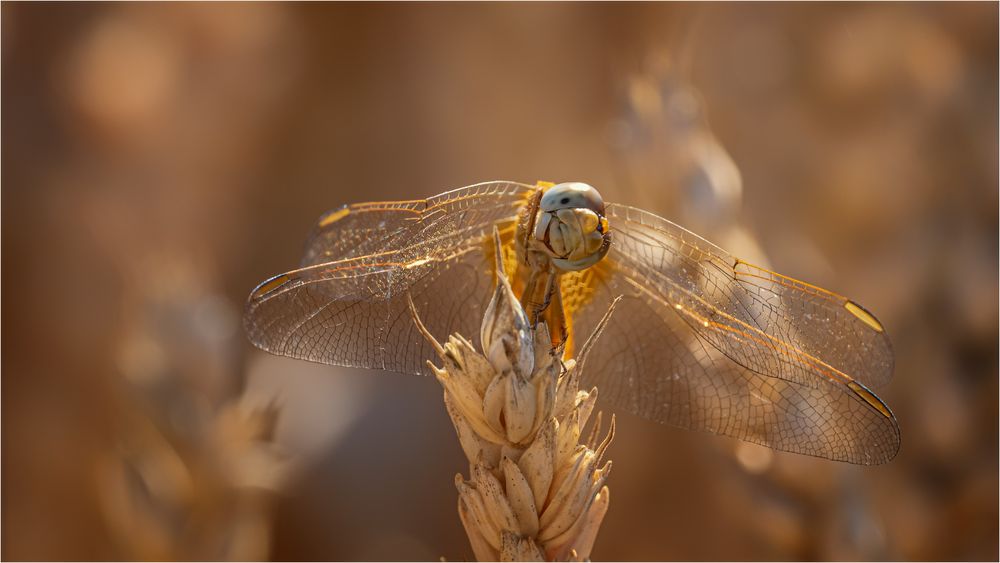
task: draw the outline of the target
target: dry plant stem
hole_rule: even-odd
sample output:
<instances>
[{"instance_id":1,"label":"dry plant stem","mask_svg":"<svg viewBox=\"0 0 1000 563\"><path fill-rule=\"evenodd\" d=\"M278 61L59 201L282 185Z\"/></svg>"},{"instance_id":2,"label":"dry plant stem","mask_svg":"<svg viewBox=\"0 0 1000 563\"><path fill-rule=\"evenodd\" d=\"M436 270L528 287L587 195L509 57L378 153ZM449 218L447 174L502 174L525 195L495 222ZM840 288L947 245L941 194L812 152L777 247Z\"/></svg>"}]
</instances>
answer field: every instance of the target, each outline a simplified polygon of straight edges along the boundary
<instances>
[{"instance_id":1,"label":"dry plant stem","mask_svg":"<svg viewBox=\"0 0 1000 563\"><path fill-rule=\"evenodd\" d=\"M443 365L439 368L428 362L444 389L444 402L470 466L469 478L456 474L459 514L478 561L587 560L609 503L609 490L604 484L612 464L603 457L614 435L614 416L602 440L600 412L588 435L581 442L581 432L591 416L598 390L580 391L580 375L586 356L609 319L614 303L584 346L578 361L561 361L562 348L553 349L546 324L532 329L498 259L496 290L485 315L480 336L484 350L480 353L463 335L453 334L443 346L422 325L412 300L409 304L416 324L435 349ZM502 256L496 231L497 257Z\"/></svg>"},{"instance_id":2,"label":"dry plant stem","mask_svg":"<svg viewBox=\"0 0 1000 563\"><path fill-rule=\"evenodd\" d=\"M95 477L98 498L116 559L164 561L211 560L262 560L268 557L272 540L271 509L276 496L290 477L296 461L274 438L280 410L277 402L253 405L240 390L245 382L242 372L223 358L238 337L224 338L210 331L198 330L194 317L220 324L225 321L222 310L203 317L203 309L191 307L213 294L184 257L157 256L155 268L138 265L124 298L125 324L118 350L120 368L116 383L114 445L96 459Z\"/></svg>"},{"instance_id":3,"label":"dry plant stem","mask_svg":"<svg viewBox=\"0 0 1000 563\"><path fill-rule=\"evenodd\" d=\"M197 435L181 435L139 408L129 412L129 427L114 454L103 456L98 466L98 483L105 519L122 558L139 560L265 560L270 550L271 535L269 510L273 494L284 480L287 468L270 436L277 410L274 405L251 411L234 403L225 406L202 426L196 427Z\"/></svg>"}]
</instances>

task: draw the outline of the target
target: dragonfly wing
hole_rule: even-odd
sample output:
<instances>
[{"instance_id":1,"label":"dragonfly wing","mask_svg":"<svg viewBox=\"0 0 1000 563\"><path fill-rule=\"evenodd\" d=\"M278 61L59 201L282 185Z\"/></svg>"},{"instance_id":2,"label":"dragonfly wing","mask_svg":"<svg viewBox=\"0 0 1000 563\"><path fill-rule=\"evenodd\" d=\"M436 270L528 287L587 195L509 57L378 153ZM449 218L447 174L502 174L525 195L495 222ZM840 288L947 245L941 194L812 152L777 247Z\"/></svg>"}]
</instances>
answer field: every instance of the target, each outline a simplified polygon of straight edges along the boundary
<instances>
[{"instance_id":1,"label":"dragonfly wing","mask_svg":"<svg viewBox=\"0 0 1000 563\"><path fill-rule=\"evenodd\" d=\"M454 331L467 335L478 334L484 308L493 289L491 233L495 223L512 222L533 187L509 182L490 182L452 191L427 200L353 205L324 215L309 242L302 267L262 283L251 293L246 307L245 324L249 337L257 346L272 353L329 364L420 374L428 373L425 361L434 358L434 351L416 329L410 316L405 296L410 293L427 328L441 340Z\"/></svg>"},{"instance_id":2,"label":"dragonfly wing","mask_svg":"<svg viewBox=\"0 0 1000 563\"><path fill-rule=\"evenodd\" d=\"M600 402L658 422L692 430L707 431L771 447L775 449L865 465L884 463L894 457L899 447L899 431L895 421L846 387L828 381L811 386L755 373L731 360L691 327L668 302L653 292L640 289L617 273L600 282L593 296L592 306L582 309L574 324L587 335L615 295L624 296L583 365L583 382L598 387Z\"/></svg>"},{"instance_id":3,"label":"dragonfly wing","mask_svg":"<svg viewBox=\"0 0 1000 563\"><path fill-rule=\"evenodd\" d=\"M308 240L300 266L305 267L402 248L419 243L421 247L433 247L438 242L431 240L414 240L413 221L423 221L427 233L447 239L455 236L459 230L471 227L478 223L488 223L514 215L536 188L525 184L506 181L493 181L473 185L443 193L424 200L377 202L351 204L323 213Z\"/></svg>"},{"instance_id":4,"label":"dragonfly wing","mask_svg":"<svg viewBox=\"0 0 1000 563\"><path fill-rule=\"evenodd\" d=\"M862 464L879 464L893 458L899 446L899 429L889 409L860 382L843 373L861 360L845 351L864 346L882 358L881 365L864 367L860 372L870 380L887 380L892 356L883 334L847 310L854 322L833 310L837 303L830 293L773 274L767 286L758 276L746 280L721 265L738 263L718 248L658 216L612 204L608 212L614 239L609 255L578 288L564 282L564 291L573 320L574 339L587 336L616 295L625 296L584 366L584 381L598 386L603 401L646 418L690 429L705 430L793 452ZM833 343L826 346L819 336L824 329ZM761 272L741 262L739 271ZM800 308L806 303L815 303L811 309ZM799 356L814 353L816 360Z\"/></svg>"},{"instance_id":5,"label":"dragonfly wing","mask_svg":"<svg viewBox=\"0 0 1000 563\"><path fill-rule=\"evenodd\" d=\"M700 237L656 215L627 206L611 205L608 209L619 264L669 303L703 338L739 364L755 372L806 385L817 385L821 381L854 381L869 387L881 387L892 378L893 354L885 331L875 317L847 298L741 261Z\"/></svg>"}]
</instances>

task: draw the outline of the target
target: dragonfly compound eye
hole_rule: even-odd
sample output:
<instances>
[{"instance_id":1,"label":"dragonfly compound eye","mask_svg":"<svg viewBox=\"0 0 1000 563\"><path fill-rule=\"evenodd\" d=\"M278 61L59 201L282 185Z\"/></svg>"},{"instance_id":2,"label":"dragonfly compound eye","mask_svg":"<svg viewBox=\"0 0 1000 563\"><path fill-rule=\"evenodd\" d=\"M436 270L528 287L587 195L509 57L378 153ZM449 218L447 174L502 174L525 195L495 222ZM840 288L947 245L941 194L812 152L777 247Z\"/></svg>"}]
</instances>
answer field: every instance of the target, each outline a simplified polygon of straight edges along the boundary
<instances>
[{"instance_id":1,"label":"dragonfly compound eye","mask_svg":"<svg viewBox=\"0 0 1000 563\"><path fill-rule=\"evenodd\" d=\"M563 270L582 270L595 264L606 255L610 247L611 238L606 218L603 199L595 188L584 183L570 182L556 185L548 189L542 197L535 225L534 238L543 244L550 253L554 265Z\"/></svg>"},{"instance_id":2,"label":"dragonfly compound eye","mask_svg":"<svg viewBox=\"0 0 1000 563\"><path fill-rule=\"evenodd\" d=\"M552 212L561 209L582 208L589 209L599 215L604 217L605 207L603 199L599 192L593 187L587 184L579 182L567 182L555 185L548 189L541 198L540 210L544 212Z\"/></svg>"}]
</instances>

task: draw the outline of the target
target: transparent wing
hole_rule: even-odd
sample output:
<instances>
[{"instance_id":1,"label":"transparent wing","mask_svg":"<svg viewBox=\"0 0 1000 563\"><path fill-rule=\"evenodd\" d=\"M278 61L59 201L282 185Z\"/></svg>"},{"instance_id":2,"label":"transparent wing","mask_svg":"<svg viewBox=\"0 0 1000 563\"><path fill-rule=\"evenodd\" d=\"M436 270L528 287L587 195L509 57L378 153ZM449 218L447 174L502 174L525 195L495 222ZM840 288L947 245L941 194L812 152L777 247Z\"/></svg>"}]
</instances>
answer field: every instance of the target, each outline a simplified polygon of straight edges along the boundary
<instances>
[{"instance_id":1,"label":"transparent wing","mask_svg":"<svg viewBox=\"0 0 1000 563\"><path fill-rule=\"evenodd\" d=\"M252 343L271 353L324 363L418 374L427 373L425 362L434 357L434 351L416 329L406 306L406 294L410 292L427 328L440 339L456 331L467 336L479 333L483 310L493 289L491 232L494 224L514 221L519 208L524 205L534 187L510 182L488 182L441 194L427 200L357 204L329 212L321 218L307 246L302 268L277 276L261 284L249 295L244 321Z\"/></svg>"},{"instance_id":2,"label":"transparent wing","mask_svg":"<svg viewBox=\"0 0 1000 563\"><path fill-rule=\"evenodd\" d=\"M613 205L608 210L609 221L619 233L615 239L621 266L653 288L691 325L710 343L738 363L753 371L798 383L812 385L818 380L855 381L870 387L880 387L892 379L893 355L887 336L875 317L848 299L817 287L765 270L742 261L698 236L656 215L632 207Z\"/></svg>"},{"instance_id":3,"label":"transparent wing","mask_svg":"<svg viewBox=\"0 0 1000 563\"><path fill-rule=\"evenodd\" d=\"M865 385L883 383L891 377L892 354L881 326L870 314L843 297L741 262L708 242L662 218L634 208L611 204L607 210L614 238L609 256L579 288L563 287L574 318L574 334L588 334L616 294L625 297L587 362L584 379L598 386L602 397L613 405L650 419L686 428L711 431L783 450L862 464L882 463L892 458L899 447L899 431L892 413Z\"/></svg>"}]
</instances>

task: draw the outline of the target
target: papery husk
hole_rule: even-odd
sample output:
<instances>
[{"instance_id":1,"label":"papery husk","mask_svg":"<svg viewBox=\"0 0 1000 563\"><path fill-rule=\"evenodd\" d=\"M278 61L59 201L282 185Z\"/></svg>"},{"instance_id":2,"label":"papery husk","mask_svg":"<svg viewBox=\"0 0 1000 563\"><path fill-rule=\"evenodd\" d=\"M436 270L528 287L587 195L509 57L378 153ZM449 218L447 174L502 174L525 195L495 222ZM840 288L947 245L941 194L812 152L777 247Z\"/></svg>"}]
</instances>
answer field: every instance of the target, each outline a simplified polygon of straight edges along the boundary
<instances>
[{"instance_id":1,"label":"papery husk","mask_svg":"<svg viewBox=\"0 0 1000 563\"><path fill-rule=\"evenodd\" d=\"M579 390L585 356L606 324L617 299L583 347L580 361L560 361L561 350L554 350L544 323L525 333L524 315L498 260L497 288L484 320L481 339L488 352L477 351L466 339L454 334L445 346L438 345L424 328L411 301L411 311L419 329L431 340L445 366L432 368L444 390L446 407L470 466L470 479L456 475L460 517L477 560L584 560L588 558L609 503L609 492L605 484L611 464L602 460L614 434L614 419L605 437L598 442L601 414L582 442L581 435L594 408L598 389Z\"/></svg>"}]
</instances>

